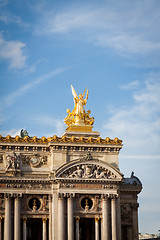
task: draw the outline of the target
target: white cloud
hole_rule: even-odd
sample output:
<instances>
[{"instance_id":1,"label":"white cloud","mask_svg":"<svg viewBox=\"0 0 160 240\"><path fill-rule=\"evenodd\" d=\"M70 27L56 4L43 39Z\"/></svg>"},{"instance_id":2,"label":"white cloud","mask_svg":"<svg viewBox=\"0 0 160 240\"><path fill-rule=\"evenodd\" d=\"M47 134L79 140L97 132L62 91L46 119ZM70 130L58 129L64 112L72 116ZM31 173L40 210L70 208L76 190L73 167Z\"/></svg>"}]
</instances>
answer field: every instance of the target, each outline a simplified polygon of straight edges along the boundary
<instances>
[{"instance_id":1,"label":"white cloud","mask_svg":"<svg viewBox=\"0 0 160 240\"><path fill-rule=\"evenodd\" d=\"M42 82L48 80L48 79L57 75L67 70L69 68L58 68L42 76L35 79L34 79L28 83L24 85L23 85L17 89L13 92L6 96L2 99L1 98L0 105L0 114L1 118L0 119L0 123L4 122L6 118L5 117L3 114L3 110L8 107L11 107L19 98L25 94L30 90Z\"/></svg>"},{"instance_id":2,"label":"white cloud","mask_svg":"<svg viewBox=\"0 0 160 240\"><path fill-rule=\"evenodd\" d=\"M10 64L9 67L14 69L21 68L25 66L26 58L26 57L23 53L23 49L25 46L25 44L21 42L15 41L8 41L4 39L1 33L0 34L0 59L4 59L8 60Z\"/></svg>"},{"instance_id":3,"label":"white cloud","mask_svg":"<svg viewBox=\"0 0 160 240\"><path fill-rule=\"evenodd\" d=\"M1 13L0 17L0 21L1 21L6 24L13 23L14 23L24 28L25 27L29 27L29 24L25 22L18 16L12 14L8 12L3 12L5 13Z\"/></svg>"},{"instance_id":4,"label":"white cloud","mask_svg":"<svg viewBox=\"0 0 160 240\"><path fill-rule=\"evenodd\" d=\"M160 155L159 143L160 139L160 79L160 73L152 74L146 79L145 84L145 88L137 90L133 92L133 106L124 106L119 109L113 108L110 112L111 116L107 123L104 125L105 131L109 135L113 137L118 136L124 140L125 147L125 151L127 155L133 154L134 155ZM151 143L155 143L151 146Z\"/></svg>"},{"instance_id":5,"label":"white cloud","mask_svg":"<svg viewBox=\"0 0 160 240\"><path fill-rule=\"evenodd\" d=\"M55 118L47 115L43 115L41 116L36 116L32 117L31 121L33 122L33 121L42 126L43 124L43 126L47 126L48 128L48 126L52 128L52 132L48 132L45 134L43 134L47 137L51 136L56 135L60 136L64 131L64 124L62 120L58 119Z\"/></svg>"},{"instance_id":6,"label":"white cloud","mask_svg":"<svg viewBox=\"0 0 160 240\"><path fill-rule=\"evenodd\" d=\"M136 80L135 81L127 83L127 84L120 86L120 89L127 90L131 90L135 89L139 86L139 82L140 81Z\"/></svg>"},{"instance_id":7,"label":"white cloud","mask_svg":"<svg viewBox=\"0 0 160 240\"><path fill-rule=\"evenodd\" d=\"M13 92L7 96L5 98L3 102L3 105L4 107L8 107L14 104L17 99L18 98L22 96L28 91L37 85L46 80L63 72L67 70L67 68L59 68L57 69L52 71L44 75L41 75L43 76L37 78L26 84L17 89Z\"/></svg>"},{"instance_id":8,"label":"white cloud","mask_svg":"<svg viewBox=\"0 0 160 240\"><path fill-rule=\"evenodd\" d=\"M129 175L132 170L133 170L142 183L143 189L139 196L140 207L139 222L141 232L152 231L156 231L158 226L157 217L160 211L159 204L159 193L157 190L157 185L160 181L159 168L160 170L160 150L159 146L160 140L160 72L156 73L152 73L147 77L143 89L141 84L138 89L132 91L133 102L129 107L127 102L125 106L119 108L113 107L110 111L111 116L105 124L104 127L104 135L113 138L117 136L125 141L123 142L124 146L120 153L120 169L125 175L125 177ZM150 224L150 219L154 220L154 224ZM154 207L150 208L151 204Z\"/></svg>"},{"instance_id":9,"label":"white cloud","mask_svg":"<svg viewBox=\"0 0 160 240\"><path fill-rule=\"evenodd\" d=\"M12 129L9 131L0 131L0 134L3 136L11 135L9 136L14 137L18 135L20 136L20 133L21 129Z\"/></svg>"},{"instance_id":10,"label":"white cloud","mask_svg":"<svg viewBox=\"0 0 160 240\"><path fill-rule=\"evenodd\" d=\"M133 2L124 0L111 5L107 0L101 8L101 4L86 5L88 4L82 5L75 4L57 11L51 11L47 10L42 20L43 21L36 30L37 33L42 34L64 34L68 36L71 34L72 39L77 37L79 39L88 41L101 46L113 49L117 53L125 55L136 54L141 55L150 54L153 52L160 51L160 42L159 44L160 36L159 28L160 20L159 4L156 0L140 1L135 1ZM41 27L44 23L45 27Z\"/></svg>"}]
</instances>

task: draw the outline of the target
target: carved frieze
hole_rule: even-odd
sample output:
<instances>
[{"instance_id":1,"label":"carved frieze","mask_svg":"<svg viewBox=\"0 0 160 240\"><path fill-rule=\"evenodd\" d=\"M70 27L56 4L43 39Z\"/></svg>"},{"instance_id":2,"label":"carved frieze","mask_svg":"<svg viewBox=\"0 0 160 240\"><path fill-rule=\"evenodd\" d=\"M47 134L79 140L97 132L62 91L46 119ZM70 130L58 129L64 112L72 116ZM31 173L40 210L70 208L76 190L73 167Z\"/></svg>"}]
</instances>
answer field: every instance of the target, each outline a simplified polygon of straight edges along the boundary
<instances>
[{"instance_id":1,"label":"carved frieze","mask_svg":"<svg viewBox=\"0 0 160 240\"><path fill-rule=\"evenodd\" d=\"M6 183L0 184L0 188L4 188L19 189L37 189L41 190L46 189L51 189L51 183L47 184L49 183L33 183L35 182L29 183L14 183L10 182L12 183Z\"/></svg>"},{"instance_id":2,"label":"carved frieze","mask_svg":"<svg viewBox=\"0 0 160 240\"><path fill-rule=\"evenodd\" d=\"M112 172L109 170L97 165L93 164L80 164L77 166L75 166L64 172L61 176L61 177L68 178L89 179L87 178L98 179L115 179L116 177L116 175Z\"/></svg>"},{"instance_id":3,"label":"carved frieze","mask_svg":"<svg viewBox=\"0 0 160 240\"><path fill-rule=\"evenodd\" d=\"M25 157L23 154L22 160L23 164L30 165L32 167L40 167L45 164L47 164L47 156L42 156L38 154L34 154L30 156L26 155Z\"/></svg>"}]
</instances>

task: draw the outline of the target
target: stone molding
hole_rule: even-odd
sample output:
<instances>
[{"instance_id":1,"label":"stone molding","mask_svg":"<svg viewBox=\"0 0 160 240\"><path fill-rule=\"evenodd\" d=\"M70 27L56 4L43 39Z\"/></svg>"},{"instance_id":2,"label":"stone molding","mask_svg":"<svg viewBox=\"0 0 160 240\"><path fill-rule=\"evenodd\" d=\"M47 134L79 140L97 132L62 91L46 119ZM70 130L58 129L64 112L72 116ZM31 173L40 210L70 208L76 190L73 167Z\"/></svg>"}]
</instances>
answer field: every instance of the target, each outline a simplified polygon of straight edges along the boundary
<instances>
[{"instance_id":1,"label":"stone molding","mask_svg":"<svg viewBox=\"0 0 160 240\"><path fill-rule=\"evenodd\" d=\"M48 143L56 142L71 143L90 143L107 144L118 145L122 145L122 140L117 139L119 138L111 139L108 137L104 139L100 138L101 137L96 138L90 137L77 137L71 136L73 137L67 137L65 136L59 137L55 135L53 137L49 137L47 138L43 136L42 138L37 138L36 136L32 137L26 136L24 138L18 137L20 136L12 137L9 135L5 136L7 137L2 137L2 135L0 135L0 142L2 142L9 143L7 142L16 143L37 143L41 144Z\"/></svg>"}]
</instances>

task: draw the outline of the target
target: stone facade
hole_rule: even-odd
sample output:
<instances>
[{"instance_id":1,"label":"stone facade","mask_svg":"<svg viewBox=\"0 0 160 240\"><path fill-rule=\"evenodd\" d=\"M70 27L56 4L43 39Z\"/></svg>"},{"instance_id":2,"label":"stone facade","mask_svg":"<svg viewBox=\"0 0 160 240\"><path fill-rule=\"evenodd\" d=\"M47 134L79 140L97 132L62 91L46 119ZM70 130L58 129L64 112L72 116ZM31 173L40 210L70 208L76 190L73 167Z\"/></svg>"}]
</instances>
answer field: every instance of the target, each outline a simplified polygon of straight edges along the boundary
<instances>
[{"instance_id":1,"label":"stone facade","mask_svg":"<svg viewBox=\"0 0 160 240\"><path fill-rule=\"evenodd\" d=\"M139 179L132 173L130 178L125 178L119 169L118 155L122 147L122 141L116 138L113 140L108 138L104 139L100 138L97 132L79 133L73 133L69 132L60 137L55 136L48 138L42 137L41 139L26 136L23 138L18 136L14 138L9 136L5 137L0 136L0 240L27 240L31 239L38 240L83 240L138 240L138 205L137 198L142 189L142 185Z\"/></svg>"}]
</instances>

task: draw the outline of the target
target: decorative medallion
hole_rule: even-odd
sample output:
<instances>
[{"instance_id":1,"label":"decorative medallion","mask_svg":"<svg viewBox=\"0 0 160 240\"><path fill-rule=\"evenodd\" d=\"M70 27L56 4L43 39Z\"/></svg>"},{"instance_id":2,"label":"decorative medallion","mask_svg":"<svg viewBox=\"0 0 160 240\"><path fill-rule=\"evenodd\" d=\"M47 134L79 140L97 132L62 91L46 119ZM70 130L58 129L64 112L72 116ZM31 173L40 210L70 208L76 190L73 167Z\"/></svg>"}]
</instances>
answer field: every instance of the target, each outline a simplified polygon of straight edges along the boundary
<instances>
[{"instance_id":1,"label":"decorative medallion","mask_svg":"<svg viewBox=\"0 0 160 240\"><path fill-rule=\"evenodd\" d=\"M27 164L31 166L32 167L41 167L39 166L43 165L47 163L47 156L42 156L38 154L35 154L31 156L23 156L23 161L22 159L23 164Z\"/></svg>"}]
</instances>

